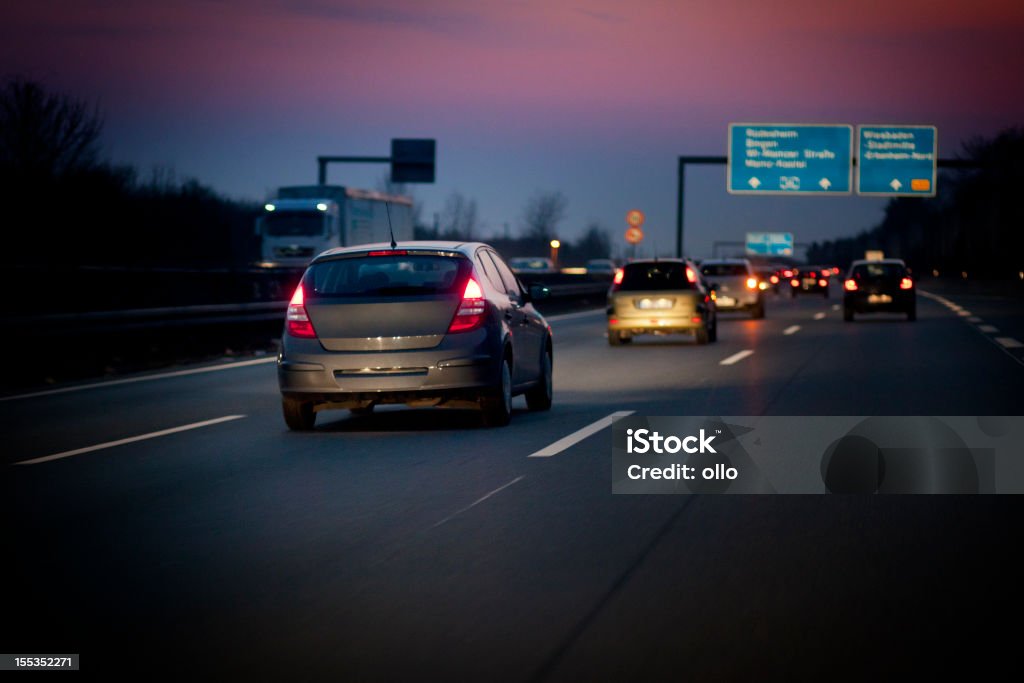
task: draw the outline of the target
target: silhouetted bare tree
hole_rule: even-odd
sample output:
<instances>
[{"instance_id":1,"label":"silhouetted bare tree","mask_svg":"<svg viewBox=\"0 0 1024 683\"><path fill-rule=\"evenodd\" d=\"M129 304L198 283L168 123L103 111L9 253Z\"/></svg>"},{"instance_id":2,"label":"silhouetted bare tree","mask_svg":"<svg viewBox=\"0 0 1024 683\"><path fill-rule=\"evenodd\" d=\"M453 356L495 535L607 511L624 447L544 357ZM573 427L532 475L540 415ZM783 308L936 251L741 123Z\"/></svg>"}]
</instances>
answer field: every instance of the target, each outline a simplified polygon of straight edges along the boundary
<instances>
[{"instance_id":1,"label":"silhouetted bare tree","mask_svg":"<svg viewBox=\"0 0 1024 683\"><path fill-rule=\"evenodd\" d=\"M0 91L0 168L5 176L24 180L57 179L77 171L90 170L97 164L99 152L99 138L103 124L97 109L69 96L49 92L39 83L21 78L14 78L7 81Z\"/></svg>"},{"instance_id":2,"label":"silhouetted bare tree","mask_svg":"<svg viewBox=\"0 0 1024 683\"><path fill-rule=\"evenodd\" d=\"M478 225L478 213L476 201L466 197L460 192L456 190L451 193L446 200L441 219L442 235L446 238L462 240L472 240Z\"/></svg>"},{"instance_id":3,"label":"silhouetted bare tree","mask_svg":"<svg viewBox=\"0 0 1024 683\"><path fill-rule=\"evenodd\" d=\"M556 236L558 226L566 217L568 202L567 198L560 191L536 192L528 201L523 214L523 221L526 236L535 240L545 242Z\"/></svg>"}]
</instances>

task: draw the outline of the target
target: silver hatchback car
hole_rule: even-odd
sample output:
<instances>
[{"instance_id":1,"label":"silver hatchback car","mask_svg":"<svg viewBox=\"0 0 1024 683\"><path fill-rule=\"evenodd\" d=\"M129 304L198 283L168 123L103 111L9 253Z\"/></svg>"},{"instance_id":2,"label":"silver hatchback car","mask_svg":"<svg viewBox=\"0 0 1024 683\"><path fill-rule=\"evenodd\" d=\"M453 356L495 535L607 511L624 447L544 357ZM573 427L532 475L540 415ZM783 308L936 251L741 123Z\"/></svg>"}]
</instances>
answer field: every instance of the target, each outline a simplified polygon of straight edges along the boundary
<instances>
[{"instance_id":1,"label":"silver hatchback car","mask_svg":"<svg viewBox=\"0 0 1024 683\"><path fill-rule=\"evenodd\" d=\"M484 425L501 427L510 421L512 396L524 393L530 410L548 410L552 403L552 340L550 327L531 302L548 294L541 285L526 290L495 250L483 243L435 242L406 242L394 248L387 244L332 249L319 255L308 266L288 308L277 369L285 422L293 430L312 430L317 412L326 409L347 409L364 414L380 404L406 404L414 407L439 406L481 409Z\"/></svg>"}]
</instances>

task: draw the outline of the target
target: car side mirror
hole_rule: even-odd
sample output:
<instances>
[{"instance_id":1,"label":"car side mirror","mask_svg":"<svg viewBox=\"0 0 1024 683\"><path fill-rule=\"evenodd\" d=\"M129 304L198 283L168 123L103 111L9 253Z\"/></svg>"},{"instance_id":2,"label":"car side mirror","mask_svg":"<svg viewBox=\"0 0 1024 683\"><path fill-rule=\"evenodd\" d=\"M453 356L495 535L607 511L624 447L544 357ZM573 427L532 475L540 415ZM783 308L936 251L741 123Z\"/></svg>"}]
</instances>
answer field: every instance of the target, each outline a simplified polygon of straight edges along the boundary
<instances>
[{"instance_id":1,"label":"car side mirror","mask_svg":"<svg viewBox=\"0 0 1024 683\"><path fill-rule=\"evenodd\" d=\"M548 299L551 295L551 290L545 285L537 283L532 283L528 289L529 299L533 301Z\"/></svg>"}]
</instances>

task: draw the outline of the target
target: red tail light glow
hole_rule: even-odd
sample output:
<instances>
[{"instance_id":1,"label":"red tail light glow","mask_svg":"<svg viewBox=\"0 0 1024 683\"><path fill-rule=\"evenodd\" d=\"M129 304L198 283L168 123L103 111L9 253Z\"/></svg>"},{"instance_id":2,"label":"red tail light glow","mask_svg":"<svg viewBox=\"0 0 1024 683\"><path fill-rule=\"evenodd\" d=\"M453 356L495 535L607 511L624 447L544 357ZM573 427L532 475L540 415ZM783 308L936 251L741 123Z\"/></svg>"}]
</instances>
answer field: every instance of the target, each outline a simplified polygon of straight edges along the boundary
<instances>
[{"instance_id":1,"label":"red tail light glow","mask_svg":"<svg viewBox=\"0 0 1024 683\"><path fill-rule=\"evenodd\" d=\"M288 333L293 337L312 339L317 336L314 328L309 318L304 305L304 295L301 283L296 289L289 304L286 315L286 324Z\"/></svg>"},{"instance_id":2,"label":"red tail light glow","mask_svg":"<svg viewBox=\"0 0 1024 683\"><path fill-rule=\"evenodd\" d=\"M368 256L374 257L377 256L397 256L407 255L407 250L378 250L368 252Z\"/></svg>"},{"instance_id":3,"label":"red tail light glow","mask_svg":"<svg viewBox=\"0 0 1024 683\"><path fill-rule=\"evenodd\" d=\"M832 270L832 274L834 275L838 275L840 271L839 267L833 267Z\"/></svg>"},{"instance_id":4,"label":"red tail light glow","mask_svg":"<svg viewBox=\"0 0 1024 683\"><path fill-rule=\"evenodd\" d=\"M691 268L687 267L685 272L688 283L696 283L696 275Z\"/></svg>"},{"instance_id":5,"label":"red tail light glow","mask_svg":"<svg viewBox=\"0 0 1024 683\"><path fill-rule=\"evenodd\" d=\"M696 315L691 317L691 322L696 323L700 323L703 319L698 315Z\"/></svg>"},{"instance_id":6,"label":"red tail light glow","mask_svg":"<svg viewBox=\"0 0 1024 683\"><path fill-rule=\"evenodd\" d=\"M852 279L847 279L844 283L844 289L847 291L857 291L858 287L856 281Z\"/></svg>"},{"instance_id":7,"label":"red tail light glow","mask_svg":"<svg viewBox=\"0 0 1024 683\"><path fill-rule=\"evenodd\" d=\"M907 290L913 288L913 283L911 279L907 277L903 277L900 282L900 289Z\"/></svg>"},{"instance_id":8,"label":"red tail light glow","mask_svg":"<svg viewBox=\"0 0 1024 683\"><path fill-rule=\"evenodd\" d=\"M785 278L789 278L793 277L794 273L791 269L786 269L788 270L783 271L783 275Z\"/></svg>"},{"instance_id":9,"label":"red tail light glow","mask_svg":"<svg viewBox=\"0 0 1024 683\"><path fill-rule=\"evenodd\" d=\"M770 276L770 280L772 284L778 284L780 280L778 276L774 274Z\"/></svg>"},{"instance_id":10,"label":"red tail light glow","mask_svg":"<svg viewBox=\"0 0 1024 683\"><path fill-rule=\"evenodd\" d=\"M751 277L746 280L746 285L748 289L756 289L758 285L756 278Z\"/></svg>"},{"instance_id":11,"label":"red tail light glow","mask_svg":"<svg viewBox=\"0 0 1024 683\"><path fill-rule=\"evenodd\" d=\"M619 285L622 283L624 275L624 270L620 268L616 270L614 275L613 282L614 285Z\"/></svg>"},{"instance_id":12,"label":"red tail light glow","mask_svg":"<svg viewBox=\"0 0 1024 683\"><path fill-rule=\"evenodd\" d=\"M794 278L790 282L791 286L794 287L799 287L800 284L799 280Z\"/></svg>"},{"instance_id":13,"label":"red tail light glow","mask_svg":"<svg viewBox=\"0 0 1024 683\"><path fill-rule=\"evenodd\" d=\"M448 333L468 332L481 326L485 317L486 304L481 287L474 279L470 278L467 283L462 300L449 326Z\"/></svg>"},{"instance_id":14,"label":"red tail light glow","mask_svg":"<svg viewBox=\"0 0 1024 683\"><path fill-rule=\"evenodd\" d=\"M824 279L819 279L818 284L821 287L825 287L828 285L828 281Z\"/></svg>"}]
</instances>

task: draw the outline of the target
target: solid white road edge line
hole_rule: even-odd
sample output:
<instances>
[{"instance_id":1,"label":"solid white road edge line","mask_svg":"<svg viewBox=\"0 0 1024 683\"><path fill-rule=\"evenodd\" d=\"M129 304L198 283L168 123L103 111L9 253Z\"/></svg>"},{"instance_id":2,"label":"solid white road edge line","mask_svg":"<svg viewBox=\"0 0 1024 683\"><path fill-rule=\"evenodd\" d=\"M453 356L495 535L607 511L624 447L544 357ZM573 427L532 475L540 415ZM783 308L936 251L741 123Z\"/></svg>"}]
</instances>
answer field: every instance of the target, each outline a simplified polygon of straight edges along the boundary
<instances>
[{"instance_id":1,"label":"solid white road edge line","mask_svg":"<svg viewBox=\"0 0 1024 683\"><path fill-rule=\"evenodd\" d=\"M140 376L85 384L4 397L0 397L0 402L5 401L66 393L90 389L108 387L145 381L205 373L276 362L278 358L274 355L269 357L182 370Z\"/></svg>"},{"instance_id":2,"label":"solid white road edge line","mask_svg":"<svg viewBox=\"0 0 1024 683\"><path fill-rule=\"evenodd\" d=\"M595 433L604 429L612 424L615 419L633 414L636 411L617 411L592 423L532 454L528 457L532 458L549 457L556 455Z\"/></svg>"},{"instance_id":3,"label":"solid white road edge line","mask_svg":"<svg viewBox=\"0 0 1024 683\"><path fill-rule=\"evenodd\" d=\"M14 463L18 465L29 465L42 463L109 448L203 427L247 417L243 415L230 415L222 417L158 431L150 433L63 452Z\"/></svg>"},{"instance_id":4,"label":"solid white road edge line","mask_svg":"<svg viewBox=\"0 0 1024 683\"><path fill-rule=\"evenodd\" d=\"M731 365L736 363L753 354L755 351L747 349L739 352L720 361L720 365Z\"/></svg>"},{"instance_id":5,"label":"solid white road edge line","mask_svg":"<svg viewBox=\"0 0 1024 683\"><path fill-rule=\"evenodd\" d=\"M794 334L802 328L798 325L793 325L783 330L783 334L788 336Z\"/></svg>"},{"instance_id":6,"label":"solid white road edge line","mask_svg":"<svg viewBox=\"0 0 1024 683\"><path fill-rule=\"evenodd\" d=\"M462 508L432 525L431 529L436 528L465 512L505 489L524 479L522 475L486 494L469 505Z\"/></svg>"}]
</instances>

